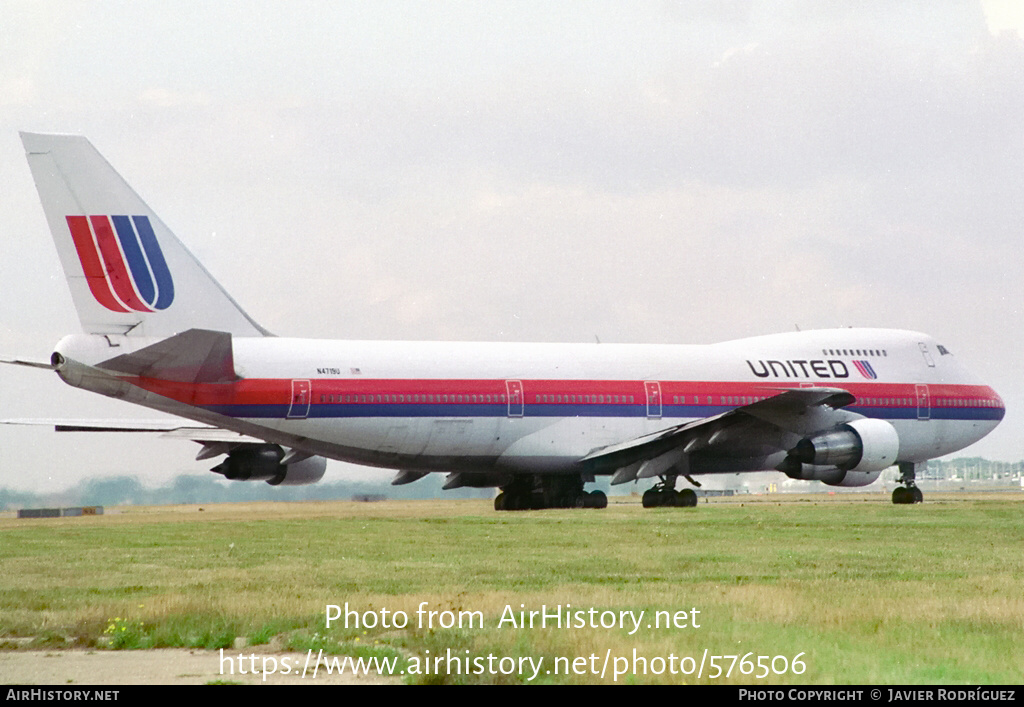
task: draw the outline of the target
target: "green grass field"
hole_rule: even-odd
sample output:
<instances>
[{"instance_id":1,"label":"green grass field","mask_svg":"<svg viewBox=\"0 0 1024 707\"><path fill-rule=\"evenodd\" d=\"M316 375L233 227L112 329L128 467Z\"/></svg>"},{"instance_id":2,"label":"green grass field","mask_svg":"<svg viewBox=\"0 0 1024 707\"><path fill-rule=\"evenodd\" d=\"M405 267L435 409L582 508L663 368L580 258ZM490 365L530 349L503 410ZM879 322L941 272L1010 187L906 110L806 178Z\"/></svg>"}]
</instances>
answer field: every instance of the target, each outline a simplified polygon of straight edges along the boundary
<instances>
[{"instance_id":1,"label":"green grass field","mask_svg":"<svg viewBox=\"0 0 1024 707\"><path fill-rule=\"evenodd\" d=\"M229 648L243 636L253 651L322 649L339 654L416 657L445 655L543 658L546 669L587 658L585 674L538 674L537 682L804 683L1024 683L1024 502L1018 493L969 497L932 493L924 505L894 506L883 496L779 496L712 501L693 509L642 509L637 501L613 503L605 510L496 513L487 502L279 503L109 509L106 516L41 520L0 519L0 646L139 648L170 646ZM497 625L507 605L518 612L523 604L527 611L569 605L576 611L645 611L640 628L516 628ZM346 604L360 612L407 612L406 628L325 628L325 606ZM431 611L478 612L485 626L431 629L419 626L416 611L423 601ZM525 682L530 675L406 675L410 682ZM699 627L647 628L655 612L693 611ZM748 663L726 659L695 672L703 657L748 656ZM778 673L755 667L759 656L775 657ZM801 675L785 668L800 655Z\"/></svg>"}]
</instances>

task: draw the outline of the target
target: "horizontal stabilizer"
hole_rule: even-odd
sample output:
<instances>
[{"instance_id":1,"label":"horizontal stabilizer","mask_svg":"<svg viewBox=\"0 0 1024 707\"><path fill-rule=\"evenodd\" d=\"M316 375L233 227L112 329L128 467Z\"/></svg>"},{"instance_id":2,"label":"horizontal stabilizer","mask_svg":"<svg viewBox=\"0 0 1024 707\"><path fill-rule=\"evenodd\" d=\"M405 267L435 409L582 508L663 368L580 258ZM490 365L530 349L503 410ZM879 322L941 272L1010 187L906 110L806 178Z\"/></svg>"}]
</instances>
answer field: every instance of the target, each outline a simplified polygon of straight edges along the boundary
<instances>
[{"instance_id":1,"label":"horizontal stabilizer","mask_svg":"<svg viewBox=\"0 0 1024 707\"><path fill-rule=\"evenodd\" d=\"M43 362L29 361L21 359L16 359L0 358L0 363L30 367L51 370L56 370L56 366L54 364L47 362Z\"/></svg>"},{"instance_id":2,"label":"horizontal stabilizer","mask_svg":"<svg viewBox=\"0 0 1024 707\"><path fill-rule=\"evenodd\" d=\"M143 420L109 419L97 420L75 419L39 418L17 418L0 420L0 424L32 426L52 426L57 432L77 432L81 431L94 432L163 432L180 428L181 422L162 420Z\"/></svg>"},{"instance_id":3,"label":"horizontal stabilizer","mask_svg":"<svg viewBox=\"0 0 1024 707\"><path fill-rule=\"evenodd\" d=\"M230 333L196 329L192 329L135 352L115 357L97 365L102 369L141 377L189 383L223 383L237 380L234 370L232 342Z\"/></svg>"},{"instance_id":4,"label":"horizontal stabilizer","mask_svg":"<svg viewBox=\"0 0 1024 707\"><path fill-rule=\"evenodd\" d=\"M32 426L52 426L56 432L107 432L160 433L160 437L191 440L203 444L225 443L231 445L264 443L262 439L215 427L183 424L176 420L96 419L17 418L0 420L0 424Z\"/></svg>"}]
</instances>

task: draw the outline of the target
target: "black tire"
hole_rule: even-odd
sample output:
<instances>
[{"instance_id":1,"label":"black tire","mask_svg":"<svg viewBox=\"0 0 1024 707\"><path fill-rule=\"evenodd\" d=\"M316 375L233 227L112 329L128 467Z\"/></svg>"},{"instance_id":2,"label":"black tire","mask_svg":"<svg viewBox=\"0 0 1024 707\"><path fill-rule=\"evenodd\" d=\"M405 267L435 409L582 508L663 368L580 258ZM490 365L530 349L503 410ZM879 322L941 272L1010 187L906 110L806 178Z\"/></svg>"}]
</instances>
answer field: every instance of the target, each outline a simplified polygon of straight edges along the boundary
<instances>
[{"instance_id":1,"label":"black tire","mask_svg":"<svg viewBox=\"0 0 1024 707\"><path fill-rule=\"evenodd\" d=\"M505 510L505 505L506 495L503 491L495 497L494 502L494 509L497 511L501 511Z\"/></svg>"},{"instance_id":2,"label":"black tire","mask_svg":"<svg viewBox=\"0 0 1024 707\"><path fill-rule=\"evenodd\" d=\"M677 505L681 507L696 507L698 502L698 498L696 494L692 489L686 488L677 492Z\"/></svg>"},{"instance_id":3,"label":"black tire","mask_svg":"<svg viewBox=\"0 0 1024 707\"><path fill-rule=\"evenodd\" d=\"M923 503L923 494L919 488L915 486L911 489L912 495L911 499L911 503Z\"/></svg>"},{"instance_id":4,"label":"black tire","mask_svg":"<svg viewBox=\"0 0 1024 707\"><path fill-rule=\"evenodd\" d=\"M658 495L654 490L650 489L645 491L642 497L642 504L644 508L652 508L660 505Z\"/></svg>"},{"instance_id":5,"label":"black tire","mask_svg":"<svg viewBox=\"0 0 1024 707\"><path fill-rule=\"evenodd\" d=\"M908 488L900 486L896 488L892 493L892 502L895 504L908 504L912 502L912 494Z\"/></svg>"},{"instance_id":6,"label":"black tire","mask_svg":"<svg viewBox=\"0 0 1024 707\"><path fill-rule=\"evenodd\" d=\"M607 507L607 497L605 493L599 490L591 493L588 506L592 508L602 509Z\"/></svg>"}]
</instances>

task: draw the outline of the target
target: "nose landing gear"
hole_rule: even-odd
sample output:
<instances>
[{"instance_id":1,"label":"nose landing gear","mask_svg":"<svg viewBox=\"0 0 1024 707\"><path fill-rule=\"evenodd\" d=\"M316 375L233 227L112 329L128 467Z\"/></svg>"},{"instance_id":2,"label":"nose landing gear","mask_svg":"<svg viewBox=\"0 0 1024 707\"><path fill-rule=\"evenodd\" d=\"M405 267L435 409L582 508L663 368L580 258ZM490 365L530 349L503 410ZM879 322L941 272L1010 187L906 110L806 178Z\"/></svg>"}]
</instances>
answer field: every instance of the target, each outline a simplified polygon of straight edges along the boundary
<instances>
[{"instance_id":1,"label":"nose landing gear","mask_svg":"<svg viewBox=\"0 0 1024 707\"><path fill-rule=\"evenodd\" d=\"M898 482L906 485L899 487L894 490L892 494L892 502L895 504L913 504L923 502L923 494L916 484L916 470L919 465L912 462L901 462L898 464L901 474Z\"/></svg>"}]
</instances>

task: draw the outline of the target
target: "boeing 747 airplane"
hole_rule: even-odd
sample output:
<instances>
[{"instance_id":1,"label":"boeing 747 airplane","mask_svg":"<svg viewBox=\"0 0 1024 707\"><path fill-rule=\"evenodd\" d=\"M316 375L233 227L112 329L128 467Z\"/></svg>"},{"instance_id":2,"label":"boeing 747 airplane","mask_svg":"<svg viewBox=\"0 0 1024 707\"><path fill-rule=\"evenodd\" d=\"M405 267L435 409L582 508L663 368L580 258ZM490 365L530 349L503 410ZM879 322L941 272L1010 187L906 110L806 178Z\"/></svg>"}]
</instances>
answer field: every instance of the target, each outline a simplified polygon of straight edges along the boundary
<instances>
[{"instance_id":1,"label":"boeing 747 airplane","mask_svg":"<svg viewBox=\"0 0 1024 707\"><path fill-rule=\"evenodd\" d=\"M212 470L232 480L264 480L271 484L308 484L323 477L327 458L398 470L393 484L409 483L433 472L449 474L444 487L496 487L496 510L606 506L605 494L584 487L602 474L616 484L650 478L655 484L643 496L643 506L693 506L698 499L692 489L675 490L680 476L698 487L700 475L776 470L792 478L850 487L869 485L888 467L898 464L901 485L892 494L893 503L919 503L923 497L914 480L926 461L962 449L990 433L1005 415L1001 397L961 365L951 351L923 333L874 329L843 329L786 333L702 346L334 341L275 337L248 316L84 137L22 133L23 144L84 333L62 338L48 363L7 361L51 369L73 386L188 419L179 424L65 423L58 429L153 430L202 443L197 459L224 458Z\"/></svg>"}]
</instances>

